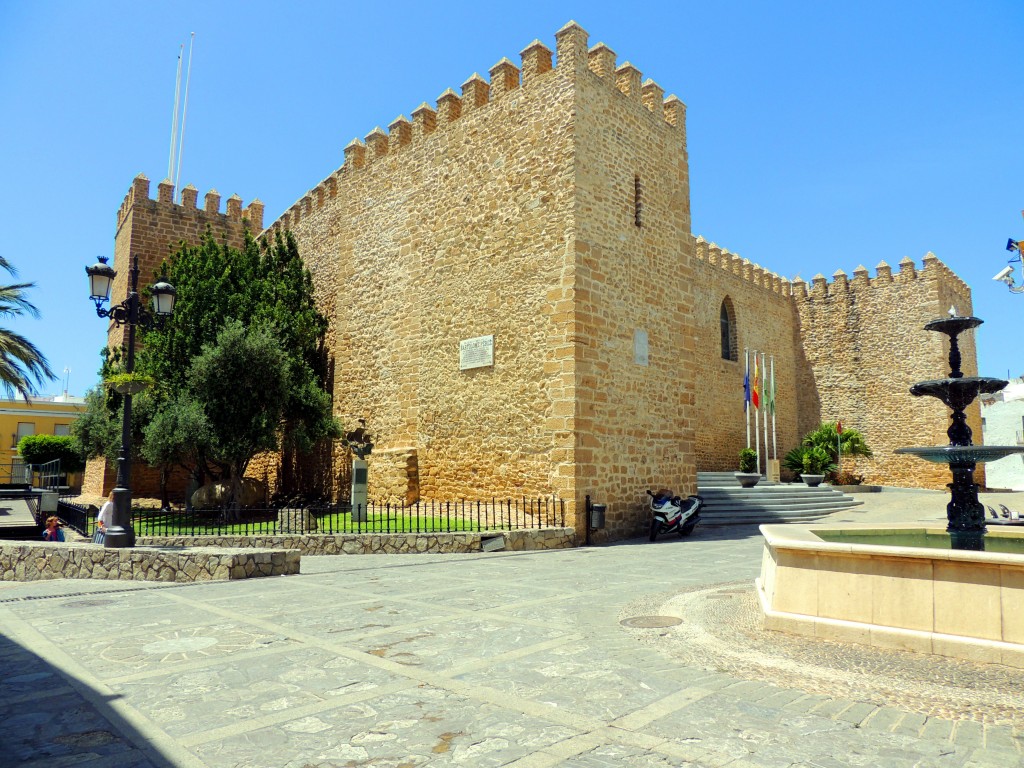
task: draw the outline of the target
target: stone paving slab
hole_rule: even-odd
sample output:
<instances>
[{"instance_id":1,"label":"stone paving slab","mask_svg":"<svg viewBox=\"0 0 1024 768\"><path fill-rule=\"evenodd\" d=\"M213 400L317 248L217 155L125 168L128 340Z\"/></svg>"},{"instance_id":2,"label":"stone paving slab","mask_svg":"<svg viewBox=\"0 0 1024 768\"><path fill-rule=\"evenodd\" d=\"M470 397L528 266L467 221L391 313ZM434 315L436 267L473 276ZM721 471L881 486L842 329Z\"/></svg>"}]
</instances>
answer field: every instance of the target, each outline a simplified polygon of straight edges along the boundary
<instances>
[{"instance_id":1,"label":"stone paving slab","mask_svg":"<svg viewBox=\"0 0 1024 768\"><path fill-rule=\"evenodd\" d=\"M687 613L679 626L638 630L619 624L624 617L656 614L695 590L726 595L718 604L738 605L760 567L762 542L755 527L699 530L692 538L548 552L303 558L302 574L271 579L172 586L95 584L60 580L0 589L0 765L31 765L332 768L341 767L495 766L601 768L608 766L727 766L731 768L964 767L1024 766L1021 734L1011 725L921 713L913 701L886 703L850 691L807 690L796 663L785 677L770 676L730 655L680 653L677 633L698 628ZM861 650L833 642L815 654L831 654L831 669L863 672ZM1024 690L991 690L1006 711L1024 710ZM1006 673L992 667L977 685L997 685ZM939 675L933 686L962 685ZM702 621L730 615L709 609Z\"/></svg>"}]
</instances>

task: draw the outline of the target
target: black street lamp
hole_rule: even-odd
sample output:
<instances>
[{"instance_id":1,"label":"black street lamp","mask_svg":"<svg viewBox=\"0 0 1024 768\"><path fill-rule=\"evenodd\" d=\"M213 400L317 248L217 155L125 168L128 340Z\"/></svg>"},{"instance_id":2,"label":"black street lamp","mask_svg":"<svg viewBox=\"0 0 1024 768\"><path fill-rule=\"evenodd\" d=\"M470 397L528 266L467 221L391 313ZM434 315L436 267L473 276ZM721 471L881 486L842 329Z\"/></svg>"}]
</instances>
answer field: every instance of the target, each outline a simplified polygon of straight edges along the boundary
<instances>
[{"instance_id":1,"label":"black street lamp","mask_svg":"<svg viewBox=\"0 0 1024 768\"><path fill-rule=\"evenodd\" d=\"M85 268L90 282L90 298L95 302L98 317L111 319L116 326L127 325L128 331L125 371L128 375L134 372L135 344L135 326L151 327L157 317L164 317L172 314L176 291L173 286L162 281L150 287L152 298L152 314L143 306L138 291L138 256L133 257L127 298L121 303L104 310L102 305L109 300L111 287L117 272L107 264L107 258L100 255L98 264ZM104 541L107 548L132 547L136 541L131 522L131 507L132 495L130 487L131 461L131 425L132 391L127 387L124 396L124 410L122 426L122 436L114 495L114 510L112 524L107 529Z\"/></svg>"}]
</instances>

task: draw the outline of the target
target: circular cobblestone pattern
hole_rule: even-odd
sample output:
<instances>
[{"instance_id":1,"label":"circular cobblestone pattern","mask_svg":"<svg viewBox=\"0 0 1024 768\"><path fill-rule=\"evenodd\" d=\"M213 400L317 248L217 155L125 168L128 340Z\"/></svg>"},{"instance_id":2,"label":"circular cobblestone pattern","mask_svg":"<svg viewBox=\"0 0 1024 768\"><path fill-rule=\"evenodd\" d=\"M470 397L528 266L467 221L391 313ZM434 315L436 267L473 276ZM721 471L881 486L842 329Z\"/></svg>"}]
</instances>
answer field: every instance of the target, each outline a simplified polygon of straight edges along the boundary
<instances>
[{"instance_id":1,"label":"circular cobblestone pattern","mask_svg":"<svg viewBox=\"0 0 1024 768\"><path fill-rule=\"evenodd\" d=\"M1024 727L1024 670L996 664L982 664L940 656L817 639L765 630L753 585L732 583L691 589L677 594L635 602L624 609L621 617L654 616L681 618L679 626L644 629L621 622L640 640L683 662L727 673L745 679L763 681L807 693L855 699L952 720L971 720L988 724Z\"/></svg>"}]
</instances>

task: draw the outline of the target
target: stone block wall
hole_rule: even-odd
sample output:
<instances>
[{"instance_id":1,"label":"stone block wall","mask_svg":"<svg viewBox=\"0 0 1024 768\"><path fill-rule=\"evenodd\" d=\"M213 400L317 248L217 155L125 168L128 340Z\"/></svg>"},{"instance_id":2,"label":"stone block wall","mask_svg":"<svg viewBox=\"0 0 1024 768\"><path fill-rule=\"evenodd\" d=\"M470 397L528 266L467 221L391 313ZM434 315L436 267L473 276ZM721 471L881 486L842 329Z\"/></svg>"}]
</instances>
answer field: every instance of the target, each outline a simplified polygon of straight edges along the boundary
<instances>
[{"instance_id":1,"label":"stone block wall","mask_svg":"<svg viewBox=\"0 0 1024 768\"><path fill-rule=\"evenodd\" d=\"M103 457L88 459L83 476L81 493L85 495L100 496L107 496L116 485L117 468L115 463L109 462ZM131 483L134 498L160 498L160 468L151 467L141 460L134 460L132 464ZM187 473L179 467L174 467L169 474L167 483L171 501L184 503L185 491L189 479Z\"/></svg>"},{"instance_id":2,"label":"stone block wall","mask_svg":"<svg viewBox=\"0 0 1024 768\"><path fill-rule=\"evenodd\" d=\"M35 542L19 543L0 543L0 581L31 581L64 578L171 582L180 583L216 580L228 580L300 573L300 553L296 551L271 551L255 548L219 548L204 542L190 549L149 549L142 547L111 549L89 544Z\"/></svg>"},{"instance_id":3,"label":"stone block wall","mask_svg":"<svg viewBox=\"0 0 1024 768\"><path fill-rule=\"evenodd\" d=\"M241 198L234 194L227 200L225 213L220 212L220 195L213 189L205 195L203 208L197 208L197 190L190 185L183 188L180 203L174 203L174 185L167 179L159 184L157 199L150 199L150 180L141 173L134 180L117 213L113 268L117 271L111 294L111 303L115 304L124 300L127 294L132 257L138 256L140 269L139 282L140 290L154 282L153 277L162 261L173 253L183 241L191 245L199 243L209 227L218 241L223 240L233 247L242 247L245 231L260 232L263 224L263 203L256 199L243 210ZM127 326L117 327L110 325L108 332L108 345L123 346L127 339Z\"/></svg>"},{"instance_id":4,"label":"stone block wall","mask_svg":"<svg viewBox=\"0 0 1024 768\"><path fill-rule=\"evenodd\" d=\"M546 495L572 487L571 457L557 455L546 420L573 408L573 379L561 373L560 362L573 343L570 314L551 288L572 279L574 255L570 234L574 212L573 123L573 71L551 66L551 51L538 41L523 50L521 69L504 58L490 69L490 82L473 75L460 90L443 92L434 107L424 104L392 122L387 133L378 128L345 148L345 164L294 205L268 232L288 228L295 234L326 311L334 310L329 338L334 343L335 412L350 429L361 416L377 439L376 452L416 450L419 495L429 498L478 498L482 495ZM466 371L459 368L459 341L493 334L495 365ZM381 490L371 474L371 496L402 495L385 471ZM336 476L347 476L343 452L337 457Z\"/></svg>"},{"instance_id":5,"label":"stone block wall","mask_svg":"<svg viewBox=\"0 0 1024 768\"><path fill-rule=\"evenodd\" d=\"M585 494L607 505L606 528L594 534L595 541L635 535L649 524L645 490L665 486L685 495L696 490L695 405L693 240L690 235L689 181L684 106L675 96L664 100L662 89L650 79L642 84L640 70L628 62L617 64L615 52L603 44L588 49L586 33L578 28L562 30L558 35L559 66L571 62L575 65L575 218L574 265L553 289L570 314L571 343L560 350L560 374L575 385L573 410L554 414L548 423L558 447L557 459L574 479L573 496L581 513Z\"/></svg>"},{"instance_id":6,"label":"stone block wall","mask_svg":"<svg viewBox=\"0 0 1024 768\"><path fill-rule=\"evenodd\" d=\"M778 400L775 417L775 448L780 459L800 441L799 416L801 411L816 407L813 388L801 385L808 373L799 342L799 316L791 295L791 284L787 280L698 236L695 250L693 311L695 332L696 410L696 461L700 471L737 471L738 453L747 443L747 418L744 408L745 349L751 350L750 377L754 377L753 351L765 352L770 365L773 356ZM733 349L735 360L723 358L720 320L723 303L727 303L734 327ZM765 471L764 413L751 408L749 420L751 446L759 433L753 422L756 415L760 417L761 472Z\"/></svg>"},{"instance_id":7,"label":"stone block wall","mask_svg":"<svg viewBox=\"0 0 1024 768\"><path fill-rule=\"evenodd\" d=\"M429 553L479 553L482 549L481 533L383 534L322 534L308 533L288 535L203 537L139 537L140 546L258 548L264 550L286 550L307 555L406 554ZM502 537L504 549L511 551L526 551L571 548L577 545L575 529L558 527L497 532L483 535Z\"/></svg>"},{"instance_id":8,"label":"stone block wall","mask_svg":"<svg viewBox=\"0 0 1024 768\"><path fill-rule=\"evenodd\" d=\"M830 282L818 274L809 289L802 281L794 281L794 298L800 315L800 345L808 361L809 385L815 387L809 406L802 412L801 434L823 420L842 420L844 426L860 430L875 453L874 459L856 461L857 471L865 475L865 483L942 489L951 480L948 467L892 453L898 447L948 445L949 410L936 398L910 396L909 387L916 382L948 377L948 342L943 334L922 330L927 322L947 316L951 305L962 316L972 315L971 290L930 252L919 270L909 258L901 260L897 274L883 261L872 279L865 267L858 267L852 280L839 270ZM960 335L964 375L977 375L976 354L972 331ZM976 402L968 409L968 422L974 432L974 442L981 443L980 403ZM975 481L984 484L984 469L979 465Z\"/></svg>"}]
</instances>

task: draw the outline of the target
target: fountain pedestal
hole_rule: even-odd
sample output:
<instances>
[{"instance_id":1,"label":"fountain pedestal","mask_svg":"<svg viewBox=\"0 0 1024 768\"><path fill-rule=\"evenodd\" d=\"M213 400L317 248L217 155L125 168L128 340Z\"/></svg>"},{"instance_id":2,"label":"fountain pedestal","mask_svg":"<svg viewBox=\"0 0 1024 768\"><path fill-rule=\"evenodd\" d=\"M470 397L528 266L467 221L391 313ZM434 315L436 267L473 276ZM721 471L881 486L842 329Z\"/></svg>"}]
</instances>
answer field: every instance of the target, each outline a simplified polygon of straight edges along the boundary
<instances>
[{"instance_id":1,"label":"fountain pedestal","mask_svg":"<svg viewBox=\"0 0 1024 768\"><path fill-rule=\"evenodd\" d=\"M909 391L915 396L930 396L938 398L952 410L951 423L947 431L951 443L945 447L913 447L897 449L895 453L915 455L925 460L949 465L954 480L947 485L952 495L947 508L948 531L953 549L983 551L986 528L984 507L978 499L978 486L973 480L977 463L994 460L1011 454L1024 452L1024 446L973 446L972 431L967 422L965 410L980 394L990 394L1000 391L1008 385L1006 380L984 377L965 377L961 369L961 357L957 337L961 332L981 325L983 321L975 317L953 317L932 321L925 325L925 329L944 333L950 337L949 365L950 373L948 378L921 382L912 386Z\"/></svg>"}]
</instances>

